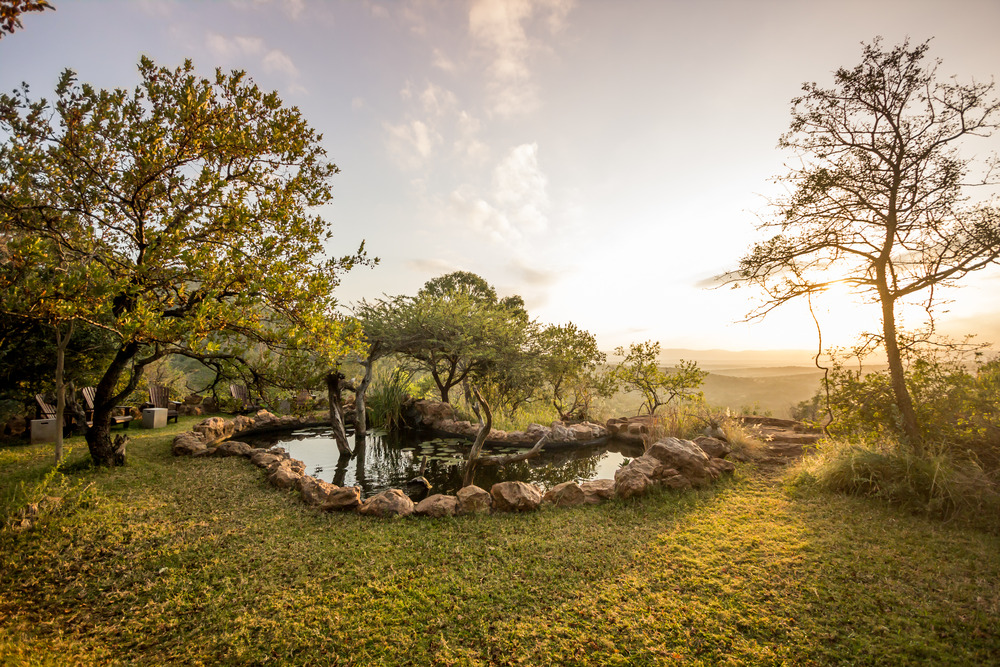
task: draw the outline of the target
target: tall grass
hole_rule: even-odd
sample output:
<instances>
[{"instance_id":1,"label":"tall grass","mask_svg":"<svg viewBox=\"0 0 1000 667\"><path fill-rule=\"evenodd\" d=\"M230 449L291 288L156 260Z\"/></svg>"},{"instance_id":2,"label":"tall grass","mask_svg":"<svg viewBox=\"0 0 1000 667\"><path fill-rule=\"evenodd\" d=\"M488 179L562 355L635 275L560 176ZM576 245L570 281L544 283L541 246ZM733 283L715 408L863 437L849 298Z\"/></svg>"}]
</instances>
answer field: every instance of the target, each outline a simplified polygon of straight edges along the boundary
<instances>
[{"instance_id":1,"label":"tall grass","mask_svg":"<svg viewBox=\"0 0 1000 667\"><path fill-rule=\"evenodd\" d=\"M370 421L373 426L390 430L402 427L403 423L403 405L409 398L413 390L411 372L397 366L390 371L377 371L366 395L366 404L369 411Z\"/></svg>"},{"instance_id":2,"label":"tall grass","mask_svg":"<svg viewBox=\"0 0 1000 667\"><path fill-rule=\"evenodd\" d=\"M988 475L973 457L958 457L943 445L919 456L893 439L880 439L866 442L823 441L816 456L804 459L793 473L790 483L793 487L813 485L824 490L859 496L873 497L916 513L947 519L962 518L994 531L1000 531L1000 485Z\"/></svg>"}]
</instances>

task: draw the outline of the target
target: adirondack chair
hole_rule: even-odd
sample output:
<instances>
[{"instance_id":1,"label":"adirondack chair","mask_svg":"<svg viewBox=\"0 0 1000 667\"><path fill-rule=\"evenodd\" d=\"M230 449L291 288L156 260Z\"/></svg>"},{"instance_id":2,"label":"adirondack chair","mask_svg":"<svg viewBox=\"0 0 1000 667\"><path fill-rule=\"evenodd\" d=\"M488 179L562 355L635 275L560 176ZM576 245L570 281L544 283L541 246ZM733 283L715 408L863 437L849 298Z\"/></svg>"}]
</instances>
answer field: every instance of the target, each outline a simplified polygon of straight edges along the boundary
<instances>
[{"instance_id":1,"label":"adirondack chair","mask_svg":"<svg viewBox=\"0 0 1000 667\"><path fill-rule=\"evenodd\" d=\"M178 419L178 407L182 404L178 401L173 401L169 399L169 388L160 385L152 384L149 387L149 397L153 407L168 409L167 418L168 424L171 419L176 423Z\"/></svg>"},{"instance_id":2,"label":"adirondack chair","mask_svg":"<svg viewBox=\"0 0 1000 667\"><path fill-rule=\"evenodd\" d=\"M241 404L237 412L245 413L254 412L262 408L257 404L252 401L248 387L244 385L230 384L230 390L232 397Z\"/></svg>"},{"instance_id":3,"label":"adirondack chair","mask_svg":"<svg viewBox=\"0 0 1000 667\"><path fill-rule=\"evenodd\" d=\"M80 390L83 396L88 421L88 425L92 423L95 401L96 387L85 387ZM124 429L128 429L131 422L134 418L129 412L128 406L116 406L116 410L123 412L120 414L113 414L111 417L111 426L122 424Z\"/></svg>"},{"instance_id":4,"label":"adirondack chair","mask_svg":"<svg viewBox=\"0 0 1000 667\"><path fill-rule=\"evenodd\" d=\"M39 409L40 419L56 419L56 407L47 402L42 394L36 394L35 396ZM63 421L63 427L64 431L73 425L75 421L73 413L64 410ZM89 420L86 426L90 426Z\"/></svg>"}]
</instances>

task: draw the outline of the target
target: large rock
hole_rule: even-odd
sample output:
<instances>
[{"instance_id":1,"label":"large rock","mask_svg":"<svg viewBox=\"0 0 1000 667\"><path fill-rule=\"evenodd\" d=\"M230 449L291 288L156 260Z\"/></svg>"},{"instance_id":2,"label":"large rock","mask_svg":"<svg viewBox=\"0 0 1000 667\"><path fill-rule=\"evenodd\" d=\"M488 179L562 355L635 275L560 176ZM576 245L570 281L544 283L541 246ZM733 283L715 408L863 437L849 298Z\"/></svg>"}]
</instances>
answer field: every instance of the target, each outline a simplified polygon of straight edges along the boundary
<instances>
[{"instance_id":1,"label":"large rock","mask_svg":"<svg viewBox=\"0 0 1000 667\"><path fill-rule=\"evenodd\" d=\"M326 511L340 511L357 509L361 504L361 491L360 487L354 486L352 487L335 487L328 495L326 500L320 508Z\"/></svg>"},{"instance_id":2,"label":"large rock","mask_svg":"<svg viewBox=\"0 0 1000 667\"><path fill-rule=\"evenodd\" d=\"M240 433L254 427L255 423L255 419L245 415L239 415L233 419L234 433Z\"/></svg>"},{"instance_id":3,"label":"large rock","mask_svg":"<svg viewBox=\"0 0 1000 667\"><path fill-rule=\"evenodd\" d=\"M333 491L339 487L311 476L304 475L298 479L296 484L303 502L308 505L315 506L320 506L325 504Z\"/></svg>"},{"instance_id":4,"label":"large rock","mask_svg":"<svg viewBox=\"0 0 1000 667\"><path fill-rule=\"evenodd\" d=\"M480 487L473 485L462 487L457 493L458 505L458 514L469 514L490 513L492 506L492 497L490 493Z\"/></svg>"},{"instance_id":5,"label":"large rock","mask_svg":"<svg viewBox=\"0 0 1000 667\"><path fill-rule=\"evenodd\" d=\"M555 442L571 442L577 440L577 435L573 430L560 421L553 421L551 426L550 439Z\"/></svg>"},{"instance_id":6,"label":"large rock","mask_svg":"<svg viewBox=\"0 0 1000 667\"><path fill-rule=\"evenodd\" d=\"M505 512L516 511L530 511L538 509L543 497L542 492L535 486L519 481L503 482L495 484L491 487L490 494L493 500L493 505L496 510Z\"/></svg>"},{"instance_id":7,"label":"large rock","mask_svg":"<svg viewBox=\"0 0 1000 667\"><path fill-rule=\"evenodd\" d=\"M270 452L266 450L258 449L250 457L251 462L256 466L262 468L267 468L273 464L281 461L284 457L275 453Z\"/></svg>"},{"instance_id":8,"label":"large rock","mask_svg":"<svg viewBox=\"0 0 1000 667\"><path fill-rule=\"evenodd\" d=\"M612 479L598 479L581 483L580 487L583 492L585 497L584 502L587 504L598 504L614 497L615 489L615 481Z\"/></svg>"},{"instance_id":9,"label":"large rock","mask_svg":"<svg viewBox=\"0 0 1000 667\"><path fill-rule=\"evenodd\" d=\"M727 443L714 437L704 436L696 437L694 441L708 456L718 458L724 458L732 452Z\"/></svg>"},{"instance_id":10,"label":"large rock","mask_svg":"<svg viewBox=\"0 0 1000 667\"><path fill-rule=\"evenodd\" d=\"M303 476L302 473L286 465L279 465L268 475L268 481L274 486L278 488L284 489L296 487L300 478Z\"/></svg>"},{"instance_id":11,"label":"large rock","mask_svg":"<svg viewBox=\"0 0 1000 667\"><path fill-rule=\"evenodd\" d=\"M454 516L458 511L459 502L457 497L443 494L434 494L417 503L414 510L416 514L422 516L435 517Z\"/></svg>"},{"instance_id":12,"label":"large rock","mask_svg":"<svg viewBox=\"0 0 1000 667\"><path fill-rule=\"evenodd\" d=\"M532 442L536 442L543 437L548 436L551 430L550 428L536 423L531 423L524 432L526 437Z\"/></svg>"},{"instance_id":13,"label":"large rock","mask_svg":"<svg viewBox=\"0 0 1000 667\"><path fill-rule=\"evenodd\" d=\"M713 477L717 478L724 474L732 474L735 470L735 464L729 460L718 458L711 458L706 466L714 473Z\"/></svg>"},{"instance_id":14,"label":"large rock","mask_svg":"<svg viewBox=\"0 0 1000 667\"><path fill-rule=\"evenodd\" d=\"M212 417L202 421L191 430L202 434L206 444L214 442L232 435L234 431L234 427L232 422L220 417Z\"/></svg>"},{"instance_id":15,"label":"large rock","mask_svg":"<svg viewBox=\"0 0 1000 667\"><path fill-rule=\"evenodd\" d=\"M644 495L652 484L652 480L638 467L633 467L630 465L618 470L615 475L614 484L615 495L620 498L627 499Z\"/></svg>"},{"instance_id":16,"label":"large rock","mask_svg":"<svg viewBox=\"0 0 1000 667\"><path fill-rule=\"evenodd\" d=\"M580 485L573 481L569 481L557 485L545 493L543 497L543 501L554 505L557 507L568 507L581 505L585 503L586 498L585 494Z\"/></svg>"},{"instance_id":17,"label":"large rock","mask_svg":"<svg viewBox=\"0 0 1000 667\"><path fill-rule=\"evenodd\" d=\"M389 489L366 500L359 509L359 513L369 516L388 517L401 517L411 515L414 511L414 503L400 489Z\"/></svg>"},{"instance_id":18,"label":"large rock","mask_svg":"<svg viewBox=\"0 0 1000 667\"><path fill-rule=\"evenodd\" d=\"M178 435L174 438L171 451L174 456L178 456L193 455L206 449L205 443L200 434L192 432L185 432Z\"/></svg>"},{"instance_id":19,"label":"large rock","mask_svg":"<svg viewBox=\"0 0 1000 667\"><path fill-rule=\"evenodd\" d=\"M260 428L278 420L278 418L272 413L264 409L261 409L256 412L253 417L255 427Z\"/></svg>"},{"instance_id":20,"label":"large rock","mask_svg":"<svg viewBox=\"0 0 1000 667\"><path fill-rule=\"evenodd\" d=\"M644 455L655 458L671 468L675 469L686 478L696 487L703 485L712 479L712 475L706 467L710 457L694 442L671 437L667 437L658 441L649 447Z\"/></svg>"},{"instance_id":21,"label":"large rock","mask_svg":"<svg viewBox=\"0 0 1000 667\"><path fill-rule=\"evenodd\" d=\"M219 444L216 448L213 456L218 457L225 457L238 456L246 458L250 458L253 453L253 448L246 443L237 441L226 441Z\"/></svg>"}]
</instances>

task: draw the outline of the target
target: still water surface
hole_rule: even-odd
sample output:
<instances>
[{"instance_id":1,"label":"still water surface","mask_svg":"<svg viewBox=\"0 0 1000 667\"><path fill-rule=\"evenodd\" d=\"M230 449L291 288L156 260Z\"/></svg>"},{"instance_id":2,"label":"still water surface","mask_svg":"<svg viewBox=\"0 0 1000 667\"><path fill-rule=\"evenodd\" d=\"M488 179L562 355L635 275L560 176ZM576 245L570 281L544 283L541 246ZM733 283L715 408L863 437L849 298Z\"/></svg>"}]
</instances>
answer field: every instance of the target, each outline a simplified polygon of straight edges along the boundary
<instances>
[{"instance_id":1,"label":"still water surface","mask_svg":"<svg viewBox=\"0 0 1000 667\"><path fill-rule=\"evenodd\" d=\"M369 433L364 446L356 446L353 436L349 440L356 449L355 457L340 457L329 427L312 427L291 432L246 439L254 447L281 446L293 457L305 462L307 474L339 486L361 486L366 497L390 488L406 489L406 482L418 476L422 458L428 457L424 476L432 485L430 492L453 494L461 488L465 463L472 441L456 439L427 439L411 432ZM500 467L480 465L474 483L486 489L499 481L523 481L549 488L565 481L584 481L601 478L611 478L624 461L643 454L641 446L615 442L571 449L544 449L538 457ZM486 446L483 453L489 455L503 455L524 451L518 448Z\"/></svg>"}]
</instances>

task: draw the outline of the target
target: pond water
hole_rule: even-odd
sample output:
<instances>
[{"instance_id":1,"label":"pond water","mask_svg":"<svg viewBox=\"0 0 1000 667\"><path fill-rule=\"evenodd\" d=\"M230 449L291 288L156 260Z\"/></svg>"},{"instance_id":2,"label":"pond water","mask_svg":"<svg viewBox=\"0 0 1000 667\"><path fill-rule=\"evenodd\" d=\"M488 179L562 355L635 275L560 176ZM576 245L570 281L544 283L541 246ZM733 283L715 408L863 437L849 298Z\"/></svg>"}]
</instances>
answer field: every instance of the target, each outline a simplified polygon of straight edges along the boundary
<instances>
[{"instance_id":1,"label":"pond water","mask_svg":"<svg viewBox=\"0 0 1000 667\"><path fill-rule=\"evenodd\" d=\"M460 439L428 439L412 432L369 433L364 446L357 446L352 435L349 439L356 452L354 457L340 457L329 427L313 427L292 432L247 438L246 442L255 447L281 446L294 458L305 462L307 474L339 486L361 486L365 498L390 488L408 491L406 483L418 475L423 457L428 457L424 477L433 485L429 493L454 494L461 488L465 462L472 442ZM544 449L536 458L502 466L480 466L476 473L475 484L488 490L494 483L502 481L523 481L549 488L565 481L584 481L601 478L611 478L624 461L642 455L642 446L614 442L583 447ZM515 447L486 446L483 453L487 455L503 455L525 451Z\"/></svg>"}]
</instances>

